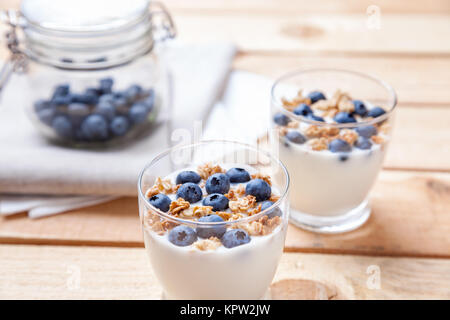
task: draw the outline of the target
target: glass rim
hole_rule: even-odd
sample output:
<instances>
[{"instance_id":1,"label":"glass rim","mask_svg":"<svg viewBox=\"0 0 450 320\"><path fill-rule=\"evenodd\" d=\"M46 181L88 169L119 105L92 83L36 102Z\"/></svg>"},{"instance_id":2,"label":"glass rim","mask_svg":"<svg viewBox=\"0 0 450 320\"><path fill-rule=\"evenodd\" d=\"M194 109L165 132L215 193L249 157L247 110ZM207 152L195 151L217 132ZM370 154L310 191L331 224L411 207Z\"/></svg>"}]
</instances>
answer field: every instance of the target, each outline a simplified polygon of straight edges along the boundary
<instances>
[{"instance_id":1,"label":"glass rim","mask_svg":"<svg viewBox=\"0 0 450 320\"><path fill-rule=\"evenodd\" d=\"M279 109L284 114L292 118L297 121L313 125L341 128L353 128L376 124L384 121L389 118L395 109L398 101L396 93L392 86L386 82L373 75L356 71L336 68L311 68L307 69L298 69L284 74L275 80L270 91L272 105ZM278 99L275 98L275 91L278 85L280 85L283 81L298 75L306 74L316 72L331 72L347 74L368 79L373 81L384 87L389 94L390 98L389 105L388 103L389 109L383 115L367 120L351 123L331 123L313 120L305 117L297 115L290 111L284 108L282 102Z\"/></svg>"},{"instance_id":2,"label":"glass rim","mask_svg":"<svg viewBox=\"0 0 450 320\"><path fill-rule=\"evenodd\" d=\"M167 149L156 156L148 163L145 166L141 171L138 178L138 198L144 202L146 206L159 215L166 219L176 223L200 226L224 226L233 225L255 220L267 214L274 209L280 206L287 196L289 190L290 178L287 170L283 163L268 152L259 149L251 145L235 141L225 140L204 140L194 143L178 145ZM234 221L212 222L202 222L174 217L167 213L160 210L149 203L141 187L143 177L146 171L161 160L163 158L172 152L176 150L191 148L212 143L236 144L266 156L275 162L278 166L282 168L286 181L285 185L279 199L269 207L254 215L245 217Z\"/></svg>"}]
</instances>

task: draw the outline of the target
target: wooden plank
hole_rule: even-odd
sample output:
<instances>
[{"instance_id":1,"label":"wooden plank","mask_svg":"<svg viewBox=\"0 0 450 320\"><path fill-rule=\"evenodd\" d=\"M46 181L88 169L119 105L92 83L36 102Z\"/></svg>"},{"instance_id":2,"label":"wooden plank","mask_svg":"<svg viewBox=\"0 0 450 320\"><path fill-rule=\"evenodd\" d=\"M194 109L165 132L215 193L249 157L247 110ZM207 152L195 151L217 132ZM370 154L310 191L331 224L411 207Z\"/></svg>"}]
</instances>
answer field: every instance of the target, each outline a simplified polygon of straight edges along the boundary
<instances>
[{"instance_id":1,"label":"wooden plank","mask_svg":"<svg viewBox=\"0 0 450 320\"><path fill-rule=\"evenodd\" d=\"M318 53L312 54L300 54L242 53L237 56L233 65L235 69L248 71L265 75L275 79L285 73L300 69L319 68L333 68L348 69L375 75L390 84L396 91L400 105L417 106L430 106L435 105L450 106L450 58L406 56L399 57L391 56L355 56L335 55L331 56Z\"/></svg>"},{"instance_id":2,"label":"wooden plank","mask_svg":"<svg viewBox=\"0 0 450 320\"><path fill-rule=\"evenodd\" d=\"M143 249L117 248L30 246L2 245L0 249L0 299L159 299L162 291ZM272 286L273 298L337 299L450 299L450 260L440 259L371 257L311 254L285 253L282 258Z\"/></svg>"},{"instance_id":3,"label":"wooden plank","mask_svg":"<svg viewBox=\"0 0 450 320\"><path fill-rule=\"evenodd\" d=\"M182 0L165 0L164 2L171 10L176 11L208 12L212 11L231 12L246 12L250 15L257 13L283 14L288 13L292 14L331 13L365 13L369 6L378 6L382 13L450 13L450 3L446 0L428 0L425 6L422 0L348 0L344 1L326 0L318 0L314 1L304 0L228 0L192 0L188 1Z\"/></svg>"},{"instance_id":4,"label":"wooden plank","mask_svg":"<svg viewBox=\"0 0 450 320\"><path fill-rule=\"evenodd\" d=\"M232 13L221 12L206 14L191 12L180 14L174 14L178 27L180 40L189 42L204 41L232 41L243 51L310 52L322 51L336 53L400 53L443 54L448 55L450 51L450 42L446 41L450 36L450 22L449 15L441 14L426 15L412 14L399 15L395 14L382 14L380 29L370 29L366 26L367 18L365 14L298 14L275 16L269 13L254 14L250 15L246 12Z\"/></svg>"},{"instance_id":5,"label":"wooden plank","mask_svg":"<svg viewBox=\"0 0 450 320\"><path fill-rule=\"evenodd\" d=\"M371 199L373 214L365 226L358 230L343 235L323 235L315 234L290 226L286 241L286 251L380 255L422 256L435 257L450 257L450 215L450 174L383 171L371 193ZM108 203L38 220L31 220L24 216L0 219L0 243L56 244L73 245L136 246L142 246L142 239L138 216L137 198L125 198Z\"/></svg>"}]
</instances>

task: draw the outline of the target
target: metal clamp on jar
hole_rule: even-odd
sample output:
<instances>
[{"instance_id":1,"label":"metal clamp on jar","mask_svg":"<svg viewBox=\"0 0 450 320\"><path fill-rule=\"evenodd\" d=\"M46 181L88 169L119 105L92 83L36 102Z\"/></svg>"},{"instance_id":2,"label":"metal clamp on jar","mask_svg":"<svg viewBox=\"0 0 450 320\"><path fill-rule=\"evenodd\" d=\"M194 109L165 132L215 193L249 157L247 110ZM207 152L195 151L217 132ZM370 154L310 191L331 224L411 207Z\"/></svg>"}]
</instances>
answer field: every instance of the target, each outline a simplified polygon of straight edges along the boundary
<instances>
[{"instance_id":1,"label":"metal clamp on jar","mask_svg":"<svg viewBox=\"0 0 450 320\"><path fill-rule=\"evenodd\" d=\"M14 72L26 78L19 92L26 93L26 98L22 97L15 107L24 107L39 132L52 141L78 147L107 145L118 142L130 141L151 127L163 110L167 109L171 100L170 80L163 58L162 42L175 37L176 32L171 16L161 3L138 0L119 1L115 0L65 0L61 1L41 0L22 0L20 12L9 10L0 13L0 19L11 27L6 34L6 42L11 55L0 71L0 93Z\"/></svg>"}]
</instances>

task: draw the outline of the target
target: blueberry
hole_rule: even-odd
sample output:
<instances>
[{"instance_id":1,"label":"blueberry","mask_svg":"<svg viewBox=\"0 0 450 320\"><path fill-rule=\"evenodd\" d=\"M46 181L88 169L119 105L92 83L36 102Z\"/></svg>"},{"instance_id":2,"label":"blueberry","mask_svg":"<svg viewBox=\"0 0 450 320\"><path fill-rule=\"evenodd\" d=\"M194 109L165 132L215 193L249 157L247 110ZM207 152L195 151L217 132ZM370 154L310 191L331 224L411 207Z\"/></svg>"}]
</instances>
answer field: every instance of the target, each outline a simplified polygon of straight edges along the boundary
<instances>
[{"instance_id":1,"label":"blueberry","mask_svg":"<svg viewBox=\"0 0 450 320\"><path fill-rule=\"evenodd\" d=\"M354 113L362 117L366 116L367 113L367 109L363 102L359 100L353 100L354 109Z\"/></svg>"},{"instance_id":2,"label":"blueberry","mask_svg":"<svg viewBox=\"0 0 450 320\"><path fill-rule=\"evenodd\" d=\"M155 93L153 89L150 89L145 93L146 97L142 102L143 103L146 105L149 112L153 109L155 102Z\"/></svg>"},{"instance_id":3,"label":"blueberry","mask_svg":"<svg viewBox=\"0 0 450 320\"><path fill-rule=\"evenodd\" d=\"M311 114L308 115L307 118L315 121L325 122L325 121L322 117L315 115L311 113Z\"/></svg>"},{"instance_id":4,"label":"blueberry","mask_svg":"<svg viewBox=\"0 0 450 320\"><path fill-rule=\"evenodd\" d=\"M183 184L187 182L198 183L200 182L201 178L198 173L197 173L193 171L183 171L179 173L176 178L176 184Z\"/></svg>"},{"instance_id":5,"label":"blueberry","mask_svg":"<svg viewBox=\"0 0 450 320\"><path fill-rule=\"evenodd\" d=\"M179 225L171 230L168 237L170 242L177 246L188 246L197 241L197 235L195 231L191 228L187 226L181 225Z\"/></svg>"},{"instance_id":6,"label":"blueberry","mask_svg":"<svg viewBox=\"0 0 450 320\"><path fill-rule=\"evenodd\" d=\"M99 103L107 102L108 103L112 103L110 104L114 103L114 99L115 99L113 94L104 94L99 97Z\"/></svg>"},{"instance_id":7,"label":"blueberry","mask_svg":"<svg viewBox=\"0 0 450 320\"><path fill-rule=\"evenodd\" d=\"M356 119L347 112L340 112L336 114L333 119L334 119L335 122L340 123L352 123L356 122Z\"/></svg>"},{"instance_id":8,"label":"blueberry","mask_svg":"<svg viewBox=\"0 0 450 320\"><path fill-rule=\"evenodd\" d=\"M141 123L146 121L147 119L147 115L149 110L147 108L143 103L136 103L130 108L129 113L129 117L133 123Z\"/></svg>"},{"instance_id":9,"label":"blueberry","mask_svg":"<svg viewBox=\"0 0 450 320\"><path fill-rule=\"evenodd\" d=\"M99 89L93 88L88 88L85 90L85 94L90 95L100 96L102 93Z\"/></svg>"},{"instance_id":10,"label":"blueberry","mask_svg":"<svg viewBox=\"0 0 450 320\"><path fill-rule=\"evenodd\" d=\"M45 109L49 108L51 106L49 102L49 101L42 99L38 100L34 103L34 109L37 113L38 112Z\"/></svg>"},{"instance_id":11,"label":"blueberry","mask_svg":"<svg viewBox=\"0 0 450 320\"><path fill-rule=\"evenodd\" d=\"M325 95L321 92L318 91L314 91L310 93L306 96L309 97L311 99L311 103L314 103L320 100L324 100L326 99Z\"/></svg>"},{"instance_id":12,"label":"blueberry","mask_svg":"<svg viewBox=\"0 0 450 320\"><path fill-rule=\"evenodd\" d=\"M367 114L368 117L374 117L372 118L378 117L386 113L386 112L383 108L379 107L375 107L371 109L370 109Z\"/></svg>"},{"instance_id":13,"label":"blueberry","mask_svg":"<svg viewBox=\"0 0 450 320\"><path fill-rule=\"evenodd\" d=\"M221 240L223 245L227 248L231 248L235 247L249 243L251 239L246 231L242 229L233 229L229 230L223 235Z\"/></svg>"},{"instance_id":14,"label":"blueberry","mask_svg":"<svg viewBox=\"0 0 450 320\"><path fill-rule=\"evenodd\" d=\"M56 109L54 108L46 108L48 109L39 110L41 111L37 112L37 115L41 122L42 122L48 125L51 125L54 117L56 114Z\"/></svg>"},{"instance_id":15,"label":"blueberry","mask_svg":"<svg viewBox=\"0 0 450 320\"><path fill-rule=\"evenodd\" d=\"M65 116L60 115L60 116L55 117L52 122L52 126L56 133L60 136L65 138L69 138L71 137L73 133L73 129L71 121Z\"/></svg>"},{"instance_id":16,"label":"blueberry","mask_svg":"<svg viewBox=\"0 0 450 320\"><path fill-rule=\"evenodd\" d=\"M106 119L111 120L113 119L116 113L116 110L113 104L109 102L105 101L100 101L97 105L94 110L94 112L99 114L106 118Z\"/></svg>"},{"instance_id":17,"label":"blueberry","mask_svg":"<svg viewBox=\"0 0 450 320\"><path fill-rule=\"evenodd\" d=\"M339 156L339 160L343 162L347 161L348 159L348 155L346 154L340 154Z\"/></svg>"},{"instance_id":18,"label":"blueberry","mask_svg":"<svg viewBox=\"0 0 450 320\"><path fill-rule=\"evenodd\" d=\"M222 173L217 173L212 175L207 179L206 184L206 190L208 194L218 193L220 194L224 194L228 192L230 187L230 181L227 175Z\"/></svg>"},{"instance_id":19,"label":"blueberry","mask_svg":"<svg viewBox=\"0 0 450 320\"><path fill-rule=\"evenodd\" d=\"M69 94L70 89L69 84L60 84L62 85L58 85L55 89L52 98L54 98L58 96L65 96Z\"/></svg>"},{"instance_id":20,"label":"blueberry","mask_svg":"<svg viewBox=\"0 0 450 320\"><path fill-rule=\"evenodd\" d=\"M258 201L264 201L270 198L271 194L271 188L269 184L265 181L261 179L254 179L249 182L246 186L246 194L255 196L257 202Z\"/></svg>"},{"instance_id":21,"label":"blueberry","mask_svg":"<svg viewBox=\"0 0 450 320\"><path fill-rule=\"evenodd\" d=\"M99 99L97 95L92 93L87 93L83 94L73 94L72 97L72 101L74 102L87 104L89 105L93 105L97 103Z\"/></svg>"},{"instance_id":22,"label":"blueberry","mask_svg":"<svg viewBox=\"0 0 450 320\"><path fill-rule=\"evenodd\" d=\"M201 200L202 196L202 191L200 187L196 184L191 182L188 182L181 185L176 194L178 198L182 198L190 203L195 203Z\"/></svg>"},{"instance_id":23,"label":"blueberry","mask_svg":"<svg viewBox=\"0 0 450 320\"><path fill-rule=\"evenodd\" d=\"M137 100L142 92L142 87L136 84L129 87L129 88L125 90L124 95L126 99L130 102L133 102Z\"/></svg>"},{"instance_id":24,"label":"blueberry","mask_svg":"<svg viewBox=\"0 0 450 320\"><path fill-rule=\"evenodd\" d=\"M84 104L78 103L72 103L68 106L67 111L67 113L70 117L71 120L74 125L78 126L83 120L90 112L88 106Z\"/></svg>"},{"instance_id":25,"label":"blueberry","mask_svg":"<svg viewBox=\"0 0 450 320\"><path fill-rule=\"evenodd\" d=\"M352 148L350 144L345 141L341 139L335 139L330 142L328 147L330 151L335 153L338 152L350 152Z\"/></svg>"},{"instance_id":26,"label":"blueberry","mask_svg":"<svg viewBox=\"0 0 450 320\"><path fill-rule=\"evenodd\" d=\"M367 126L357 127L355 130L359 135L365 138L369 138L372 136L377 134L377 130L373 125L369 125Z\"/></svg>"},{"instance_id":27,"label":"blueberry","mask_svg":"<svg viewBox=\"0 0 450 320\"><path fill-rule=\"evenodd\" d=\"M226 174L228 177L231 183L241 183L249 181L251 179L249 174L245 169L241 168L230 168L232 169L227 170Z\"/></svg>"},{"instance_id":28,"label":"blueberry","mask_svg":"<svg viewBox=\"0 0 450 320\"><path fill-rule=\"evenodd\" d=\"M269 219L274 217L277 216L282 216L282 213L279 207L275 207L267 213L267 215ZM261 211L262 211L267 209L274 204L274 202L268 200L261 203Z\"/></svg>"},{"instance_id":29,"label":"blueberry","mask_svg":"<svg viewBox=\"0 0 450 320\"><path fill-rule=\"evenodd\" d=\"M111 93L112 91L112 87L114 82L112 78L104 78L100 80L100 89L104 94L107 93Z\"/></svg>"},{"instance_id":30,"label":"blueberry","mask_svg":"<svg viewBox=\"0 0 450 320\"><path fill-rule=\"evenodd\" d=\"M223 211L227 209L229 201L228 198L221 194L215 193L216 194L211 194L204 198L202 202L204 206L211 206L213 207L212 211Z\"/></svg>"},{"instance_id":31,"label":"blueberry","mask_svg":"<svg viewBox=\"0 0 450 320\"><path fill-rule=\"evenodd\" d=\"M113 103L117 110L118 109L122 109L122 110L128 106L128 103L125 97L121 96L116 96L114 97L114 101Z\"/></svg>"},{"instance_id":32,"label":"blueberry","mask_svg":"<svg viewBox=\"0 0 450 320\"><path fill-rule=\"evenodd\" d=\"M129 120L126 117L122 116L116 116L118 117L114 117L110 124L110 129L112 133L116 136L121 136L125 135L128 130L130 126Z\"/></svg>"},{"instance_id":33,"label":"blueberry","mask_svg":"<svg viewBox=\"0 0 450 320\"><path fill-rule=\"evenodd\" d=\"M310 107L306 104L305 103L301 103L300 105L293 110L293 113L300 116L306 116L312 113L312 111Z\"/></svg>"},{"instance_id":34,"label":"blueberry","mask_svg":"<svg viewBox=\"0 0 450 320\"><path fill-rule=\"evenodd\" d=\"M302 144L307 141L306 140L306 139L300 132L296 131L290 131L286 134L286 138L290 141L296 144Z\"/></svg>"},{"instance_id":35,"label":"blueberry","mask_svg":"<svg viewBox=\"0 0 450 320\"><path fill-rule=\"evenodd\" d=\"M92 114L85 118L81 125L81 130L84 137L89 140L104 140L108 138L108 126L107 122L103 116L96 114Z\"/></svg>"},{"instance_id":36,"label":"blueberry","mask_svg":"<svg viewBox=\"0 0 450 320\"><path fill-rule=\"evenodd\" d=\"M360 149L367 150L371 148L372 144L372 142L368 139L364 137L360 136L355 143L355 147Z\"/></svg>"},{"instance_id":37,"label":"blueberry","mask_svg":"<svg viewBox=\"0 0 450 320\"><path fill-rule=\"evenodd\" d=\"M149 198L149 203L160 210L164 212L167 212L169 209L171 202L171 200L167 195L163 194L157 194Z\"/></svg>"},{"instance_id":38,"label":"blueberry","mask_svg":"<svg viewBox=\"0 0 450 320\"><path fill-rule=\"evenodd\" d=\"M67 105L71 103L72 99L71 95L68 95L64 96L57 96L52 99L51 102L53 105L60 106Z\"/></svg>"},{"instance_id":39,"label":"blueberry","mask_svg":"<svg viewBox=\"0 0 450 320\"><path fill-rule=\"evenodd\" d=\"M205 238L216 237L220 239L224 234L226 232L226 228L225 225L221 225L217 226L199 227L196 228L197 234L200 238ZM204 216L198 219L199 222L224 222L224 221L220 216L213 214L211 215Z\"/></svg>"},{"instance_id":40,"label":"blueberry","mask_svg":"<svg viewBox=\"0 0 450 320\"><path fill-rule=\"evenodd\" d=\"M274 115L273 119L275 123L282 126L286 126L291 120L289 117L281 113L278 113Z\"/></svg>"}]
</instances>

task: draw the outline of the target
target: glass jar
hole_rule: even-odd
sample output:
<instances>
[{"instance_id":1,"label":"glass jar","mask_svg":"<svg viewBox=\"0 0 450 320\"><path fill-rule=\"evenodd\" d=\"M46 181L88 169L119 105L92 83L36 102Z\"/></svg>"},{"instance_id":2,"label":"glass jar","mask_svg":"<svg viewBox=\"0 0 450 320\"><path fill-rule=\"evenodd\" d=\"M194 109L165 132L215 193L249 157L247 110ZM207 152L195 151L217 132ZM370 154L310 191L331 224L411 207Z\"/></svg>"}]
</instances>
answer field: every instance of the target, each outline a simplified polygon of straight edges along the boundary
<instances>
[{"instance_id":1,"label":"glass jar","mask_svg":"<svg viewBox=\"0 0 450 320\"><path fill-rule=\"evenodd\" d=\"M129 141L149 130L157 119L163 119L170 102L170 79L164 60L164 46L157 45L175 36L175 30L170 15L161 4L146 0L116 1L99 0L95 1L77 0L60 1L36 0L22 0L20 12L11 11L3 12L2 19L12 27L7 35L7 43L12 55L3 68L0 78L0 90L6 83L10 75L15 72L25 78L19 92L26 92L26 97L21 97L19 107L23 107L38 131L51 141L77 147L102 146Z\"/></svg>"},{"instance_id":2,"label":"glass jar","mask_svg":"<svg viewBox=\"0 0 450 320\"><path fill-rule=\"evenodd\" d=\"M338 233L352 230L359 227L369 218L371 211L367 197L381 168L391 136L394 110L397 102L394 90L383 81L368 75L352 71L328 69L312 69L289 73L278 79L272 87L271 113L272 117L271 142L280 159L286 166L291 177L291 206L291 221L298 226L313 231L325 233Z\"/></svg>"}]
</instances>

